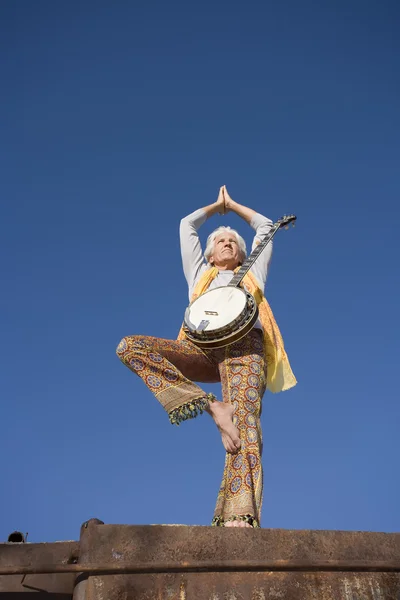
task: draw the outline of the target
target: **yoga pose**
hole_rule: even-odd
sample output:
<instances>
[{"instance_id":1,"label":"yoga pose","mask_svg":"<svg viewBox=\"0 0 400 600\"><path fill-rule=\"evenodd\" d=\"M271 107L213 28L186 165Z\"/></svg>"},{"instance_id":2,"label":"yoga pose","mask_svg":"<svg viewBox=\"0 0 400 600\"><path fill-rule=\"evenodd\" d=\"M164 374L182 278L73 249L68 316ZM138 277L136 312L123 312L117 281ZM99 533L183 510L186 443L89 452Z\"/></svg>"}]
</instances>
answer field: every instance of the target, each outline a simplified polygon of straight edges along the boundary
<instances>
[{"instance_id":1,"label":"yoga pose","mask_svg":"<svg viewBox=\"0 0 400 600\"><path fill-rule=\"evenodd\" d=\"M212 417L221 434L222 442L227 453L223 475L212 522L214 526L237 527L259 527L263 490L261 456L262 438L260 419L262 398L266 388L274 392L288 389L296 384L277 325L264 295L264 289L272 252L271 242L260 255L243 280L245 289L255 297L260 315L250 332L239 340L221 348L211 349L200 348L187 339L182 328L176 341L138 335L124 337L118 345L117 354L123 363L141 378L167 412L171 423L176 424L205 412ZM272 221L251 209L232 200L225 186L221 186L217 202L198 210L183 219L180 225L180 234L183 268L189 289L189 298L193 300L208 290L227 285L246 257L246 246L242 237L229 227L219 227L208 237L204 257L197 232L205 221L216 213L223 214L232 211L245 220L255 231L253 250L271 229ZM194 381L208 383L222 382L222 403L212 394L206 394Z\"/></svg>"}]
</instances>

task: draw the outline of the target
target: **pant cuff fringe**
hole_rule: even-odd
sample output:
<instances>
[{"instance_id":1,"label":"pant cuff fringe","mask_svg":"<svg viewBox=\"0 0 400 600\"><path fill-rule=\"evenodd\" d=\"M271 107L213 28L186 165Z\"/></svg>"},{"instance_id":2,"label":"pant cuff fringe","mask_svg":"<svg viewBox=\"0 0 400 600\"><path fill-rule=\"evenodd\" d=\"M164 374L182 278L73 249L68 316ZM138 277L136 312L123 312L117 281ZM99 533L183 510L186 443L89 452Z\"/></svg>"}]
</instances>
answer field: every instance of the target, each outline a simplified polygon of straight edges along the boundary
<instances>
[{"instance_id":1,"label":"pant cuff fringe","mask_svg":"<svg viewBox=\"0 0 400 600\"><path fill-rule=\"evenodd\" d=\"M261 528L256 518L249 514L245 515L233 515L226 519L219 515L214 517L211 523L212 526L224 527L227 522L238 520L243 521L250 524L254 528Z\"/></svg>"},{"instance_id":2,"label":"pant cuff fringe","mask_svg":"<svg viewBox=\"0 0 400 600\"><path fill-rule=\"evenodd\" d=\"M186 420L194 418L203 413L208 407L210 402L217 400L213 394L207 394L200 398L193 400L182 405L172 410L168 414L170 423L178 425L182 422Z\"/></svg>"}]
</instances>

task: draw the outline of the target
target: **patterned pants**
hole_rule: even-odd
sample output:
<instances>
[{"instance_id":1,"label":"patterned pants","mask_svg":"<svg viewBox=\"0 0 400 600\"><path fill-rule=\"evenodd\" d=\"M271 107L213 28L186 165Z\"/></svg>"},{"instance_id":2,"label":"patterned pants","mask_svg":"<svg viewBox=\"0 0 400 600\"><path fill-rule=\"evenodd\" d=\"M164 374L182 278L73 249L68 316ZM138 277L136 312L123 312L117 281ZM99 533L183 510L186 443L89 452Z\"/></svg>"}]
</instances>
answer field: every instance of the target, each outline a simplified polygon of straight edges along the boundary
<instances>
[{"instance_id":1,"label":"patterned pants","mask_svg":"<svg viewBox=\"0 0 400 600\"><path fill-rule=\"evenodd\" d=\"M223 401L234 405L234 422L239 431L242 447L236 455L226 454L224 472L214 514L213 525L223 526L226 521L245 520L255 527L259 526L262 500L262 467L261 463L262 439L260 422L261 402L265 389L265 377L262 338L261 330L254 329L244 338L224 348L203 351L189 341L176 341L144 336L129 336L122 339L117 349L117 355L125 365L139 376L153 393L169 415L171 422L178 424L182 421L194 417L208 407L209 396L194 381L208 383L221 382Z\"/></svg>"}]
</instances>

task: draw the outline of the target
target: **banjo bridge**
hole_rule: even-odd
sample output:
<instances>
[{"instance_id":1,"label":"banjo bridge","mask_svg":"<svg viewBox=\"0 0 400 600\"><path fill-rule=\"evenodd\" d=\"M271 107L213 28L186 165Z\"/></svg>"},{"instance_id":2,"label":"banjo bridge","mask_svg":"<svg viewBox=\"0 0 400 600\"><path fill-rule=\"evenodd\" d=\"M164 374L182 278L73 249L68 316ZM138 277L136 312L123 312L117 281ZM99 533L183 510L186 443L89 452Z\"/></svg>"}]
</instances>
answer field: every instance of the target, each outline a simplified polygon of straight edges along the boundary
<instances>
[{"instance_id":1,"label":"banjo bridge","mask_svg":"<svg viewBox=\"0 0 400 600\"><path fill-rule=\"evenodd\" d=\"M197 328L196 329L197 332L201 332L205 330L205 328L209 325L210 321L208 320L202 320L199 324Z\"/></svg>"},{"instance_id":2,"label":"banjo bridge","mask_svg":"<svg viewBox=\"0 0 400 600\"><path fill-rule=\"evenodd\" d=\"M203 312L207 315L218 316L219 314L219 313L215 311L210 311L206 310Z\"/></svg>"}]
</instances>

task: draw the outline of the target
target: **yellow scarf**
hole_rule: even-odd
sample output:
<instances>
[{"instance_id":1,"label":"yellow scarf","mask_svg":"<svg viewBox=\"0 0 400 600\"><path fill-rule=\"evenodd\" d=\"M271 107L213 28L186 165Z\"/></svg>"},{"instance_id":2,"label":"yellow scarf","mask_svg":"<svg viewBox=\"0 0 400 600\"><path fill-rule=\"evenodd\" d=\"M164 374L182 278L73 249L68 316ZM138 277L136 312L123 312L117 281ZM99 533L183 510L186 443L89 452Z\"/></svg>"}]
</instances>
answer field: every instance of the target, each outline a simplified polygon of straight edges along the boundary
<instances>
[{"instance_id":1,"label":"yellow scarf","mask_svg":"<svg viewBox=\"0 0 400 600\"><path fill-rule=\"evenodd\" d=\"M278 326L276 322L271 309L258 284L256 279L252 273L248 272L243 279L247 290L253 295L257 303L259 311L259 319L263 329L264 351L264 355L267 367L267 389L273 392L278 392L287 390L296 385L297 381L292 371L284 346L283 340ZM195 287L191 301L193 301L207 290L211 283L218 273L217 267L212 267L204 272ZM178 341L186 338L182 327L178 336Z\"/></svg>"}]
</instances>

